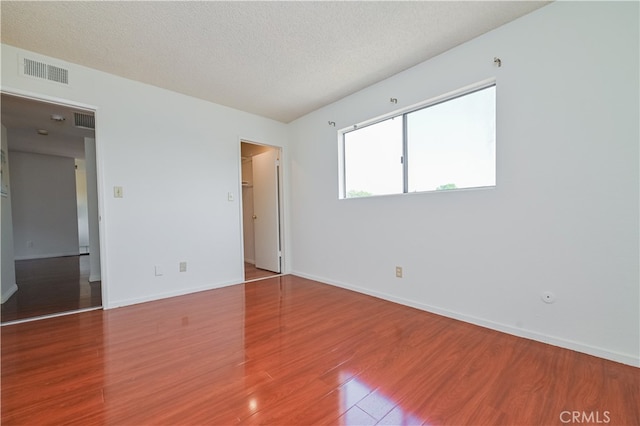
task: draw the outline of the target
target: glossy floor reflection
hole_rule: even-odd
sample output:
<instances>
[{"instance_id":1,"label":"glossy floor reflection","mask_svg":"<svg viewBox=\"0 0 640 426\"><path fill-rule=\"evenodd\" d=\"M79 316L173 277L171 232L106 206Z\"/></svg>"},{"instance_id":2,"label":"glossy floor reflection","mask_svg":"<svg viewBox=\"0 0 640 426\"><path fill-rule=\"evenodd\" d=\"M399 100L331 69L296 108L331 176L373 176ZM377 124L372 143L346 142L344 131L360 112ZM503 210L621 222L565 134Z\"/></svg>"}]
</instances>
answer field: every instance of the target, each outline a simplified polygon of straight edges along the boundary
<instances>
[{"instance_id":1,"label":"glossy floor reflection","mask_svg":"<svg viewBox=\"0 0 640 426\"><path fill-rule=\"evenodd\" d=\"M559 424L559 415L564 409L609 410L612 424L639 424L639 369L492 331L298 277L285 276L106 311L95 311L2 327L2 424L217 425L248 424L293 425L326 424L457 424Z\"/></svg>"},{"instance_id":2,"label":"glossy floor reflection","mask_svg":"<svg viewBox=\"0 0 640 426\"><path fill-rule=\"evenodd\" d=\"M15 267L18 290L1 306L1 319L3 323L12 321L102 306L101 281L89 283L90 267L90 255L83 255L15 261Z\"/></svg>"},{"instance_id":3,"label":"glossy floor reflection","mask_svg":"<svg viewBox=\"0 0 640 426\"><path fill-rule=\"evenodd\" d=\"M383 393L377 390L348 373L340 373L346 383L340 387L341 395L341 411L344 413L339 420L346 425L422 425L424 422L416 416L403 409L403 407Z\"/></svg>"},{"instance_id":4,"label":"glossy floor reflection","mask_svg":"<svg viewBox=\"0 0 640 426\"><path fill-rule=\"evenodd\" d=\"M279 275L278 273L261 269L255 267L255 265L247 262L244 263L245 280L248 281L265 278L274 276Z\"/></svg>"}]
</instances>

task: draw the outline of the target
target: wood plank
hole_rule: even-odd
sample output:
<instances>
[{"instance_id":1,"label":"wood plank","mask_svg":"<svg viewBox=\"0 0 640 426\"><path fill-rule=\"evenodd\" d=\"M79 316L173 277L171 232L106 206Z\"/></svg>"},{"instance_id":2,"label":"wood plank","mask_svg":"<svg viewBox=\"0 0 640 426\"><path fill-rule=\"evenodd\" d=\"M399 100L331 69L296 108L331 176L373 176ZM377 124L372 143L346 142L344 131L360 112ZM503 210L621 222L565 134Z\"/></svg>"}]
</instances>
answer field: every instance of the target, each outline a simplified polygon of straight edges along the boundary
<instances>
[{"instance_id":1,"label":"wood plank","mask_svg":"<svg viewBox=\"0 0 640 426\"><path fill-rule=\"evenodd\" d=\"M17 290L1 307L1 319L2 323L88 308L101 306L101 281L89 283L90 268L88 255L38 259L15 261Z\"/></svg>"},{"instance_id":2,"label":"wood plank","mask_svg":"<svg viewBox=\"0 0 640 426\"><path fill-rule=\"evenodd\" d=\"M508 335L298 277L285 276L107 311L95 311L2 327L2 424L279 424L531 424L561 424L562 411L578 411L609 418L611 424L640 424L640 369Z\"/></svg>"}]
</instances>

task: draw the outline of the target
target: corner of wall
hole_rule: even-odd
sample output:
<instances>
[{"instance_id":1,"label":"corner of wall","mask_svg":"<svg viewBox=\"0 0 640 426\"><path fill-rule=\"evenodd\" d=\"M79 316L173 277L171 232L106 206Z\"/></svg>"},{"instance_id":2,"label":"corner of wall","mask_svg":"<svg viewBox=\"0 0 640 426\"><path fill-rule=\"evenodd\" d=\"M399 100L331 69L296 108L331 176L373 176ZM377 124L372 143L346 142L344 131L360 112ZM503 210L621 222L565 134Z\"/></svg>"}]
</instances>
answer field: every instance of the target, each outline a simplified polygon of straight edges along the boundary
<instances>
[{"instance_id":1,"label":"corner of wall","mask_svg":"<svg viewBox=\"0 0 640 426\"><path fill-rule=\"evenodd\" d=\"M8 289L3 292L2 293L0 297L0 304L4 304L18 289L17 284L14 282Z\"/></svg>"}]
</instances>

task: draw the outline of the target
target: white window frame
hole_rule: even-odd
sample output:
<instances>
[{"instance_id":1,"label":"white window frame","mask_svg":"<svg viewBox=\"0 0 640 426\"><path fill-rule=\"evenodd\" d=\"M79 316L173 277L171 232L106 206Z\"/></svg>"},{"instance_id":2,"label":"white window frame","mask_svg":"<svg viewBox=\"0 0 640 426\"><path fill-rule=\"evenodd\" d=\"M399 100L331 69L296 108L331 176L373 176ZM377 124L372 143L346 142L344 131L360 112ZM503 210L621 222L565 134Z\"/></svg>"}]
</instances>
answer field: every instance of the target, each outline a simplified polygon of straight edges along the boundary
<instances>
[{"instance_id":1,"label":"white window frame","mask_svg":"<svg viewBox=\"0 0 640 426\"><path fill-rule=\"evenodd\" d=\"M495 79L490 79L464 87L460 89L450 92L390 113L343 128L338 131L338 144L339 160L338 164L339 192L339 199L370 198L370 197L391 196L420 193L424 193L437 192L439 191L433 190L414 192L408 192L408 159L407 124L406 115L427 108L443 103L492 87L496 87L496 111L497 109L497 84ZM374 195L359 197L347 197L346 186L346 166L345 135L353 131L379 123L392 118L401 118L403 121L403 145L402 150L403 176L403 191L398 193ZM495 185L489 186L467 187L458 190L474 190L488 188L494 188L497 184L497 176ZM496 135L495 145L497 146L497 133ZM497 120L497 110L496 112L496 122Z\"/></svg>"}]
</instances>

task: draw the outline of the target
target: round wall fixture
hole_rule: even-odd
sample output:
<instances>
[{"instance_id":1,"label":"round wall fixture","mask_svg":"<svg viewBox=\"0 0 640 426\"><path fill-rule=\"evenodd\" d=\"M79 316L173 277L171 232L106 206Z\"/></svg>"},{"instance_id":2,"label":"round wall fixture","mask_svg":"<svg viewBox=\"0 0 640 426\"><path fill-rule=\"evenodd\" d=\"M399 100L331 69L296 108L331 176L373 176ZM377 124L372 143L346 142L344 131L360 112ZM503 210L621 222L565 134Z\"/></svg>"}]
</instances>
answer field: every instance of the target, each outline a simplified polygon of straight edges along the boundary
<instances>
[{"instance_id":1,"label":"round wall fixture","mask_svg":"<svg viewBox=\"0 0 640 426\"><path fill-rule=\"evenodd\" d=\"M57 114L52 114L50 118L51 118L51 120L58 122L62 122L66 120L64 116Z\"/></svg>"},{"instance_id":2,"label":"round wall fixture","mask_svg":"<svg viewBox=\"0 0 640 426\"><path fill-rule=\"evenodd\" d=\"M47 130L43 129L37 129L37 133L40 135L45 135L45 136L49 134L49 132Z\"/></svg>"}]
</instances>

